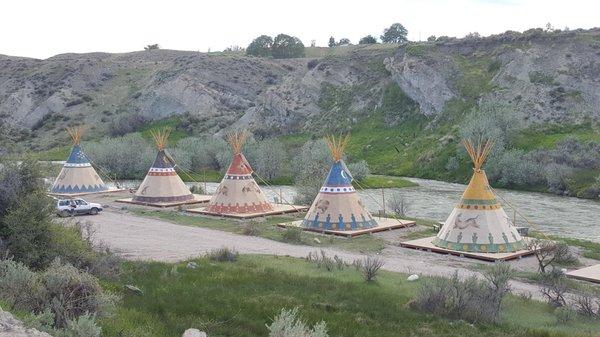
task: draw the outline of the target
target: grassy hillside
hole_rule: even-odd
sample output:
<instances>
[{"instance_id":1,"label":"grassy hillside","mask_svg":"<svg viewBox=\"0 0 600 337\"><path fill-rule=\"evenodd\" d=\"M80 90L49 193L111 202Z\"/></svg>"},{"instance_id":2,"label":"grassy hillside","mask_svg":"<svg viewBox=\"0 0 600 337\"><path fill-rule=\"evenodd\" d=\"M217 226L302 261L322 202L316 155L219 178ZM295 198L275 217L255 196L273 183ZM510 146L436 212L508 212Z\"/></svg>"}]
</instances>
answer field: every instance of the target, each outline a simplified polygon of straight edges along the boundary
<instances>
[{"instance_id":1,"label":"grassy hillside","mask_svg":"<svg viewBox=\"0 0 600 337\"><path fill-rule=\"evenodd\" d=\"M105 282L106 287L124 294L123 300L114 317L102 320L103 336L160 337L180 336L184 330L193 327L206 331L209 336L264 336L268 333L265 324L269 324L282 308L300 307L301 317L312 325L322 320L326 322L331 336L381 337L386 336L529 336L591 336L600 329L597 323L577 319L567 324L558 324L551 308L546 304L511 296L507 299L501 323L497 325L473 325L460 321L451 321L410 309L408 304L423 280L413 283L406 281L406 275L387 272L382 272L375 283L365 283L353 267L329 272L314 265L294 258L263 256L241 256L237 262L212 262L205 258L193 260L198 263L198 269L186 269L186 263L171 264L151 263L127 263L125 272L118 282ZM143 291L142 296L122 291L125 284L135 285Z\"/></svg>"}]
</instances>

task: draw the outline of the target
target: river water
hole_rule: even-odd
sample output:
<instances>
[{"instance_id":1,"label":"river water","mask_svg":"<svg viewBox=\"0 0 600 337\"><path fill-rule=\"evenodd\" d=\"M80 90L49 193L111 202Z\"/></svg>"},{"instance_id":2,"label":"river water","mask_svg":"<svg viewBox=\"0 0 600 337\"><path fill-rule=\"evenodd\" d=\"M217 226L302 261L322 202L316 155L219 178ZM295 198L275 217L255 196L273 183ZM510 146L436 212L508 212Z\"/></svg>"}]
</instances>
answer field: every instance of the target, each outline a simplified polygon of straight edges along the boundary
<instances>
[{"instance_id":1,"label":"river water","mask_svg":"<svg viewBox=\"0 0 600 337\"><path fill-rule=\"evenodd\" d=\"M514 212L503 200L507 201L530 221L529 224L521 215L516 215L517 225L538 229L548 234L557 235L600 242L600 202L598 201L540 193L498 189L496 191L509 217L513 218ZM398 189L385 189L385 196L388 201L393 195L401 196L410 203L406 214L411 217L444 221L460 198L466 186L461 184L414 178L405 178L418 184L418 186ZM294 186L262 186L263 190L269 200L274 201L282 194L284 201L292 202L296 193ZM359 192L365 205L373 212L381 209L382 201L382 190L361 190ZM206 191L210 194L215 193L218 183L206 183ZM128 187L137 187L140 181L128 181L123 184Z\"/></svg>"}]
</instances>

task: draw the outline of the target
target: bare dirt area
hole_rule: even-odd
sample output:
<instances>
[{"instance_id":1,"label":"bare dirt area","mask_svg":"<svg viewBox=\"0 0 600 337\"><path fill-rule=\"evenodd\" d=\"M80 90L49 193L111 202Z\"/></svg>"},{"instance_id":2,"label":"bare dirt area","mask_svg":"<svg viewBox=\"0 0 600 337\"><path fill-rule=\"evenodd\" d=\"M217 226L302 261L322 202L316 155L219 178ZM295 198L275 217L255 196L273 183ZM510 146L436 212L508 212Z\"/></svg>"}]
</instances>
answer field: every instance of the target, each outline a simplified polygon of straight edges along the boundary
<instances>
[{"instance_id":1,"label":"bare dirt area","mask_svg":"<svg viewBox=\"0 0 600 337\"><path fill-rule=\"evenodd\" d=\"M74 218L80 221L88 221L93 224L95 241L99 244L105 245L124 258L131 260L146 260L166 262L176 262L200 256L211 250L223 247L233 248L244 254L259 254L289 256L303 258L318 248L311 246L290 244L253 236L247 236L213 229L180 225L166 221L134 215L123 209L121 205L111 202L118 196L115 194L101 196L87 196L86 200L103 203L108 206L103 212L96 216L86 216ZM423 252L402 248L389 243L379 255L385 262L384 269L395 272L436 276L448 276L456 272L463 276L482 275L476 270L487 263L459 257ZM534 297L540 297L539 289L536 285L513 280L512 287L517 293L529 293ZM334 248L322 248L328 255L336 255L350 262L356 259L365 258L365 254L350 252ZM515 269L523 271L536 271L536 262L534 258L530 257L509 262ZM401 234L402 229L378 234L388 242L394 242Z\"/></svg>"}]
</instances>

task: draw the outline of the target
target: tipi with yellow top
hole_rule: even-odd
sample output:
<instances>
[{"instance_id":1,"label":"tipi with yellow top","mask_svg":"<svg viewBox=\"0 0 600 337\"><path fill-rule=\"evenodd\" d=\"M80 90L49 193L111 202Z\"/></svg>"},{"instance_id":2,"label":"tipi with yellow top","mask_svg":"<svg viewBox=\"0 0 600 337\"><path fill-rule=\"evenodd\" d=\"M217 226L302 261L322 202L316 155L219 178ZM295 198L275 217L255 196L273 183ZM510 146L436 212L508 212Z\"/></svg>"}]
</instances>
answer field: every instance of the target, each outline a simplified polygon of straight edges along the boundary
<instances>
[{"instance_id":1,"label":"tipi with yellow top","mask_svg":"<svg viewBox=\"0 0 600 337\"><path fill-rule=\"evenodd\" d=\"M481 141L475 147L470 140L462 140L464 145L474 164L474 173L461 199L445 222L441 230L432 242L435 246L458 251L488 253L505 253L518 251L524 248L524 242L493 193L485 173L481 168L492 148L492 142L489 140L485 142Z\"/></svg>"}]
</instances>

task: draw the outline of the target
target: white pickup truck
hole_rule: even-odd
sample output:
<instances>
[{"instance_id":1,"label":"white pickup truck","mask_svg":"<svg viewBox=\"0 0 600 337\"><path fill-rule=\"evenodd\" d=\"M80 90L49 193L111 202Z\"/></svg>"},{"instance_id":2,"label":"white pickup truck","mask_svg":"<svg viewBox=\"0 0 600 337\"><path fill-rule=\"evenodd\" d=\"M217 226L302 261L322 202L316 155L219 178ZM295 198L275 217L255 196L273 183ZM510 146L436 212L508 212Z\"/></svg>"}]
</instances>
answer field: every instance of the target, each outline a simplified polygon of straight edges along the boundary
<instances>
[{"instance_id":1,"label":"white pickup truck","mask_svg":"<svg viewBox=\"0 0 600 337\"><path fill-rule=\"evenodd\" d=\"M95 215L102 211L102 205L95 203L90 203L82 199L61 199L57 201L56 211L58 215L62 217L75 216L73 215L86 214Z\"/></svg>"}]
</instances>

